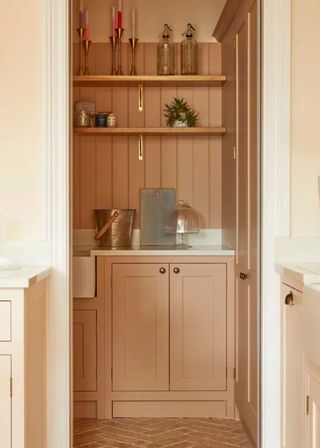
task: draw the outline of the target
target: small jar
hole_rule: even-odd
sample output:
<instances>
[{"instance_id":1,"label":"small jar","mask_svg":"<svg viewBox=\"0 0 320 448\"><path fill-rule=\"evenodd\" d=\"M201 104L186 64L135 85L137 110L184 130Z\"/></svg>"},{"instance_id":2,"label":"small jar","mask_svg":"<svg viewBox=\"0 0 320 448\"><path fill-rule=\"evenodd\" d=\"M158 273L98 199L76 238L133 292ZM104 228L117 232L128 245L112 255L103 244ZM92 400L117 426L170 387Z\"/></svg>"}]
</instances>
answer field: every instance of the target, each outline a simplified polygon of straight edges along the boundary
<instances>
[{"instance_id":1,"label":"small jar","mask_svg":"<svg viewBox=\"0 0 320 448\"><path fill-rule=\"evenodd\" d=\"M100 112L95 115L95 127L100 128L106 127L107 125L107 114L103 112Z\"/></svg>"},{"instance_id":2,"label":"small jar","mask_svg":"<svg viewBox=\"0 0 320 448\"><path fill-rule=\"evenodd\" d=\"M91 114L87 112L84 109L79 111L75 114L75 126L78 127L90 127L91 123Z\"/></svg>"},{"instance_id":3,"label":"small jar","mask_svg":"<svg viewBox=\"0 0 320 448\"><path fill-rule=\"evenodd\" d=\"M107 121L107 127L116 127L117 125L117 121L116 117L113 113L109 113L111 114L108 114Z\"/></svg>"}]
</instances>

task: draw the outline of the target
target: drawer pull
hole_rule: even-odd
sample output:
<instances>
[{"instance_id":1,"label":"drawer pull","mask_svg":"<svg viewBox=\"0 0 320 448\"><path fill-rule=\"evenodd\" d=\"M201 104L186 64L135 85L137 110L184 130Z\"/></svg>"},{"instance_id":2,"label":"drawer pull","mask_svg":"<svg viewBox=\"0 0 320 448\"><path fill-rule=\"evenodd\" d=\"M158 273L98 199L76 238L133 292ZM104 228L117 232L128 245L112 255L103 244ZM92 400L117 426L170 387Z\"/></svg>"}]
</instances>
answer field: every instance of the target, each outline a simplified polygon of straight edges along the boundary
<instances>
[{"instance_id":1,"label":"drawer pull","mask_svg":"<svg viewBox=\"0 0 320 448\"><path fill-rule=\"evenodd\" d=\"M243 280L247 279L248 278L248 274L246 274L242 272L240 274L240 279Z\"/></svg>"},{"instance_id":2,"label":"drawer pull","mask_svg":"<svg viewBox=\"0 0 320 448\"><path fill-rule=\"evenodd\" d=\"M176 266L173 270L174 273L176 274L180 273L180 269L177 267Z\"/></svg>"},{"instance_id":3,"label":"drawer pull","mask_svg":"<svg viewBox=\"0 0 320 448\"><path fill-rule=\"evenodd\" d=\"M162 275L163 274L166 272L166 269L162 267L159 269L159 271Z\"/></svg>"},{"instance_id":4,"label":"drawer pull","mask_svg":"<svg viewBox=\"0 0 320 448\"><path fill-rule=\"evenodd\" d=\"M289 306L293 306L294 305L294 301L292 292L290 292L290 293L286 295L285 300L285 305Z\"/></svg>"}]
</instances>

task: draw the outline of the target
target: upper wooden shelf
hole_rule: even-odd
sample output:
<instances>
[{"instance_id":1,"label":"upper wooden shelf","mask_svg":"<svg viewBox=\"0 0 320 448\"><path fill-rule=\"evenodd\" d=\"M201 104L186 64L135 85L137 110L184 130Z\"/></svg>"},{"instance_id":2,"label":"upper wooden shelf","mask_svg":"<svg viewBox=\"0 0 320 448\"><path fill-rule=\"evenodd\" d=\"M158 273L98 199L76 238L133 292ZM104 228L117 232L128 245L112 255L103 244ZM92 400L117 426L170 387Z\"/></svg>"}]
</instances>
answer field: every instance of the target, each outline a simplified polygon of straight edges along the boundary
<instances>
[{"instance_id":1,"label":"upper wooden shelf","mask_svg":"<svg viewBox=\"0 0 320 448\"><path fill-rule=\"evenodd\" d=\"M167 86L180 84L194 86L214 86L218 87L223 85L227 79L225 75L201 75L185 76L177 75L161 76L145 75L131 76L93 75L87 76L74 76L73 81L75 86L109 86L113 85L134 86L140 84L154 86Z\"/></svg>"},{"instance_id":2,"label":"upper wooden shelf","mask_svg":"<svg viewBox=\"0 0 320 448\"><path fill-rule=\"evenodd\" d=\"M224 135L227 131L225 127L199 127L177 128L170 127L156 128L128 128L111 127L107 128L74 128L74 130L77 135L88 136L90 135L95 136L102 135L100 136L115 135L160 135L192 135L196 136L207 135Z\"/></svg>"}]
</instances>

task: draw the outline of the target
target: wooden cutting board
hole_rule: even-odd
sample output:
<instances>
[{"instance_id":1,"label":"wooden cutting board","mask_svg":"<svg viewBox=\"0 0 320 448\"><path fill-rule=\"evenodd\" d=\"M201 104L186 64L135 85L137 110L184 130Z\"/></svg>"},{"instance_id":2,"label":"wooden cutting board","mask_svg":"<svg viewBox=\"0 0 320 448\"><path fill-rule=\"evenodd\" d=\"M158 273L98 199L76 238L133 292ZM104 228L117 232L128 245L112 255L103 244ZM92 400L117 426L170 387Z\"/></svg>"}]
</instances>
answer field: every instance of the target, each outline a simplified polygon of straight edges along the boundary
<instances>
[{"instance_id":1,"label":"wooden cutting board","mask_svg":"<svg viewBox=\"0 0 320 448\"><path fill-rule=\"evenodd\" d=\"M174 210L176 205L176 193L175 189L140 189L140 244L153 246L174 245L176 244L176 235L169 235L165 231L171 218L172 219Z\"/></svg>"}]
</instances>

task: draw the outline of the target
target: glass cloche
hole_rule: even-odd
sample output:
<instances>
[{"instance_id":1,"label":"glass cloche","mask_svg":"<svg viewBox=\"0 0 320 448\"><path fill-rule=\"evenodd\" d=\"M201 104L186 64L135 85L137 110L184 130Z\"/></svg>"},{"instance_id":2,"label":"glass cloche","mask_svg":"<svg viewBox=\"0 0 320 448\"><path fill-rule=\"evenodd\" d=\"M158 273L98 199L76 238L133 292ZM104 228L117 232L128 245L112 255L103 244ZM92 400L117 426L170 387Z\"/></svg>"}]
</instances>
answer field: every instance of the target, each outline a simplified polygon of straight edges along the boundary
<instances>
[{"instance_id":1,"label":"glass cloche","mask_svg":"<svg viewBox=\"0 0 320 448\"><path fill-rule=\"evenodd\" d=\"M198 213L186 202L181 199L178 204L173 213L173 217L171 215L168 221L168 225L166 231L167 233L181 235L181 244L177 244L178 247L185 248L190 247L185 243L184 236L188 234L197 234L200 230Z\"/></svg>"}]
</instances>

